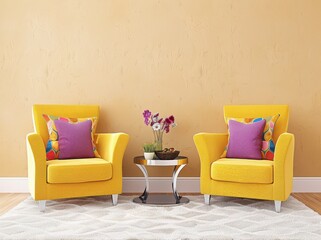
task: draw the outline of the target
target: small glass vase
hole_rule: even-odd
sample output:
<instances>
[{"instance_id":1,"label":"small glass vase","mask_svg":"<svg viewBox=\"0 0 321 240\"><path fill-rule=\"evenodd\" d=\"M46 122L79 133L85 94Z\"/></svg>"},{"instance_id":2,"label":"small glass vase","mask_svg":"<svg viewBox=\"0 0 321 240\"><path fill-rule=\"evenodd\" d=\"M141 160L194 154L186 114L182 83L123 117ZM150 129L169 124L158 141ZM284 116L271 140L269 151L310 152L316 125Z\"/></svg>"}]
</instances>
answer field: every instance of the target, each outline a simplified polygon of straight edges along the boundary
<instances>
[{"instance_id":1,"label":"small glass vase","mask_svg":"<svg viewBox=\"0 0 321 240\"><path fill-rule=\"evenodd\" d=\"M159 130L154 130L153 133L154 133L154 137L155 151L159 151L163 150L162 142L163 138L163 131Z\"/></svg>"}]
</instances>

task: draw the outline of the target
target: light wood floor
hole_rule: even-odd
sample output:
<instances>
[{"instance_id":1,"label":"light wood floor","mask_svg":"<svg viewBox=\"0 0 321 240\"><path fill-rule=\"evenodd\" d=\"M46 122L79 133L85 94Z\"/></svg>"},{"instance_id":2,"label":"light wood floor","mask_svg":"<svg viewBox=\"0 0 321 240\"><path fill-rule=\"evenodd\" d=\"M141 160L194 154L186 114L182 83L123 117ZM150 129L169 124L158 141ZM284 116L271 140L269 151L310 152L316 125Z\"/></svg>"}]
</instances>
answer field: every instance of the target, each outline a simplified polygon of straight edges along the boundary
<instances>
[{"instance_id":1,"label":"light wood floor","mask_svg":"<svg viewBox=\"0 0 321 240\"><path fill-rule=\"evenodd\" d=\"M29 194L25 193L0 193L0 215L1 215L8 211L21 202L29 196ZM317 212L321 215L321 193L293 193L292 196L293 196L300 201L310 208ZM191 194L194 195L196 194Z\"/></svg>"},{"instance_id":2,"label":"light wood floor","mask_svg":"<svg viewBox=\"0 0 321 240\"><path fill-rule=\"evenodd\" d=\"M321 193L292 193L292 197L293 196L298 200L305 204L307 206L317 212L321 215Z\"/></svg>"},{"instance_id":3,"label":"light wood floor","mask_svg":"<svg viewBox=\"0 0 321 240\"><path fill-rule=\"evenodd\" d=\"M1 215L13 208L13 207L17 205L24 200L30 195L26 193L0 193L0 215Z\"/></svg>"}]
</instances>

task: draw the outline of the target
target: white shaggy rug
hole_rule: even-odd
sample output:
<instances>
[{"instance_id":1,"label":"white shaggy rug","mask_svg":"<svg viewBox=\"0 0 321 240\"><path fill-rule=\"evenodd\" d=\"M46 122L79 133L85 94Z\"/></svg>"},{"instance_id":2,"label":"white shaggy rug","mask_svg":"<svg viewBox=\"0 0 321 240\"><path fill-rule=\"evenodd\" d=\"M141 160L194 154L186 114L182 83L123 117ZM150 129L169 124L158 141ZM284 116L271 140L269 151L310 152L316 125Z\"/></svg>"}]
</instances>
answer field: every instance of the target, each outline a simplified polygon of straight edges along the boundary
<instances>
[{"instance_id":1,"label":"white shaggy rug","mask_svg":"<svg viewBox=\"0 0 321 240\"><path fill-rule=\"evenodd\" d=\"M218 239L222 240L239 239L321 239L321 216L292 197L282 205L281 213L275 213L273 201L261 201L237 198L213 197L210 206L204 204L203 196L189 196L191 202L185 205L166 207L156 207L136 204L131 201L133 197L127 196L120 196L118 206L112 206L110 196L104 197L93 197L52 201L47 201L46 213L39 212L38 205L30 198L24 201L7 213L0 217L0 239L42 239L46 240L85 239L164 239L168 240L173 239Z\"/></svg>"}]
</instances>

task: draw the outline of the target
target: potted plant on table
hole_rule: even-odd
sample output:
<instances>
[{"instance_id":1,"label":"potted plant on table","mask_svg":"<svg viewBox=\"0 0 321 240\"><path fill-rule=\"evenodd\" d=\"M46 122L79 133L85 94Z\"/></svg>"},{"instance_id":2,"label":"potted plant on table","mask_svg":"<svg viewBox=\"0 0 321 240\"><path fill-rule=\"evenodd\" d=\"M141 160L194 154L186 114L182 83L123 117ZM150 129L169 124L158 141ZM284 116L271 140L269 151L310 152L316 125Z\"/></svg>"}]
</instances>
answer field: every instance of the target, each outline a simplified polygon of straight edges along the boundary
<instances>
[{"instance_id":1,"label":"potted plant on table","mask_svg":"<svg viewBox=\"0 0 321 240\"><path fill-rule=\"evenodd\" d=\"M143 145L144 153L144 158L147 160L152 160L154 158L155 144L153 143L147 143Z\"/></svg>"}]
</instances>

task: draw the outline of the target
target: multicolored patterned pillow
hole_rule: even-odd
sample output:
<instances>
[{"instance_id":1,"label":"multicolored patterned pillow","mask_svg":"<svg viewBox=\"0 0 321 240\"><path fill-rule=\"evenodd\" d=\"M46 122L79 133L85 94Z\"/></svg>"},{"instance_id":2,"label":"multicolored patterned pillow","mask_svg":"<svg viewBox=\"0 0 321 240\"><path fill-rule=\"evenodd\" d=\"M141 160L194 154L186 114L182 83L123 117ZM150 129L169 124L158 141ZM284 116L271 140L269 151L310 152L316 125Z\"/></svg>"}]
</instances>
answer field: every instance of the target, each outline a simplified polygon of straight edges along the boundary
<instances>
[{"instance_id":1,"label":"multicolored patterned pillow","mask_svg":"<svg viewBox=\"0 0 321 240\"><path fill-rule=\"evenodd\" d=\"M70 123L75 124L89 120L92 122L91 126L91 137L93 150L95 157L100 157L99 153L97 151L96 147L94 143L94 136L97 124L97 119L96 117L88 118L72 118L60 117L44 114L43 115L43 116L47 124L48 131L49 135L49 138L46 147L46 156L47 160L50 160L59 159L59 151L60 153L59 144L59 132L58 132L54 121L59 120Z\"/></svg>"},{"instance_id":2,"label":"multicolored patterned pillow","mask_svg":"<svg viewBox=\"0 0 321 240\"><path fill-rule=\"evenodd\" d=\"M234 120L239 122L251 124L252 123L260 121L264 119L265 119L266 122L262 136L262 150L261 148L262 159L271 160L275 159L274 158L275 145L273 140L272 138L275 125L280 115L281 114L279 114L272 116L268 117L254 118L227 118L225 122L229 123L229 120ZM226 157L228 147L228 143L221 157L223 158Z\"/></svg>"}]
</instances>

